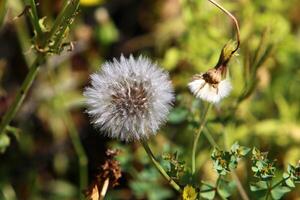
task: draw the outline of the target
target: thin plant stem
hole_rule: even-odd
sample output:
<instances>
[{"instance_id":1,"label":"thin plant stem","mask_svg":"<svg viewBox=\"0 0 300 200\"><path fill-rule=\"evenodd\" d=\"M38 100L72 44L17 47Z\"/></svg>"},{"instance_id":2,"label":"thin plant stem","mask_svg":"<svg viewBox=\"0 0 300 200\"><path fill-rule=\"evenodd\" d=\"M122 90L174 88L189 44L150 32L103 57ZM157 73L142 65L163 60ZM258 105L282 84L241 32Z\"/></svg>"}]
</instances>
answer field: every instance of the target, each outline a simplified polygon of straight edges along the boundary
<instances>
[{"instance_id":1,"label":"thin plant stem","mask_svg":"<svg viewBox=\"0 0 300 200\"><path fill-rule=\"evenodd\" d=\"M244 188L243 187L243 186L236 173L235 170L232 170L232 176L235 181L237 184L237 188L243 200L249 200L249 198Z\"/></svg>"},{"instance_id":2,"label":"thin plant stem","mask_svg":"<svg viewBox=\"0 0 300 200\"><path fill-rule=\"evenodd\" d=\"M243 186L236 173L235 170L232 170L232 176L235 181L237 185L238 190L243 200L249 200L249 198L244 188L243 187ZM217 143L216 142L212 136L211 135L208 129L207 127L205 132L204 130L205 135L212 147L218 147ZM227 142L225 145L227 149Z\"/></svg>"},{"instance_id":3,"label":"thin plant stem","mask_svg":"<svg viewBox=\"0 0 300 200\"><path fill-rule=\"evenodd\" d=\"M271 190L275 188L279 185L284 182L288 179L290 178L290 174L289 176L283 179L271 187Z\"/></svg>"},{"instance_id":4,"label":"thin plant stem","mask_svg":"<svg viewBox=\"0 0 300 200\"><path fill-rule=\"evenodd\" d=\"M249 198L239 178L236 173L237 172L233 169L231 172L232 177L236 183L237 184L237 188L242 199L245 200L249 200ZM226 131L223 131L224 143L225 149L228 149L228 136Z\"/></svg>"},{"instance_id":5,"label":"thin plant stem","mask_svg":"<svg viewBox=\"0 0 300 200\"><path fill-rule=\"evenodd\" d=\"M196 153L198 142L199 139L202 131L206 122L206 117L211 104L208 104L205 109L203 115L202 119L201 120L199 128L194 138L192 152L192 174L196 173L195 172L195 168L196 164L195 161L196 157Z\"/></svg>"},{"instance_id":6,"label":"thin plant stem","mask_svg":"<svg viewBox=\"0 0 300 200\"><path fill-rule=\"evenodd\" d=\"M40 39L40 37L41 37L43 33L40 26L39 21L39 20L37 12L35 0L30 0L30 5L31 9L29 13L30 13L30 18L32 22L34 29L36 32L38 38Z\"/></svg>"},{"instance_id":7,"label":"thin plant stem","mask_svg":"<svg viewBox=\"0 0 300 200\"><path fill-rule=\"evenodd\" d=\"M269 198L270 192L272 188L271 185L270 181L267 181L267 186L268 188L267 193L265 199L266 200L270 199Z\"/></svg>"},{"instance_id":8,"label":"thin plant stem","mask_svg":"<svg viewBox=\"0 0 300 200\"><path fill-rule=\"evenodd\" d=\"M109 178L106 178L103 184L100 194L99 200L104 200L104 198L107 192L109 184Z\"/></svg>"},{"instance_id":9,"label":"thin plant stem","mask_svg":"<svg viewBox=\"0 0 300 200\"><path fill-rule=\"evenodd\" d=\"M237 20L232 14L219 4L213 0L207 0L210 2L220 9L232 19L235 25L236 29L236 33L237 45L235 49L232 53L232 54L237 51L240 45L240 32L239 25Z\"/></svg>"},{"instance_id":10,"label":"thin plant stem","mask_svg":"<svg viewBox=\"0 0 300 200\"><path fill-rule=\"evenodd\" d=\"M212 147L218 147L218 145L210 133L208 128L206 126L205 130L207 130L203 132L208 141Z\"/></svg>"},{"instance_id":11,"label":"thin plant stem","mask_svg":"<svg viewBox=\"0 0 300 200\"><path fill-rule=\"evenodd\" d=\"M40 64L44 62L44 60L42 56L37 58L36 59L30 68L28 73L19 90L17 93L16 97L1 121L0 128L0 135L4 133L7 126L11 121L14 116L19 109L27 94L29 89L31 86L38 72Z\"/></svg>"},{"instance_id":12,"label":"thin plant stem","mask_svg":"<svg viewBox=\"0 0 300 200\"><path fill-rule=\"evenodd\" d=\"M71 117L69 112L68 111L64 111L63 113L62 111L62 117L67 128L69 133L70 138L78 158L79 170L79 181L80 195L80 199L84 199L82 192L86 189L88 181L88 172L87 168L88 160L84 149L82 144L80 140L79 134Z\"/></svg>"},{"instance_id":13,"label":"thin plant stem","mask_svg":"<svg viewBox=\"0 0 300 200\"><path fill-rule=\"evenodd\" d=\"M19 109L25 98L30 87L31 87L32 83L36 76L40 65L45 62L46 56L45 52L39 52L36 59L35 60L30 68L28 73L19 90L16 97L6 113L1 121L0 128L0 135L3 134L7 126L11 121ZM63 11L59 14L63 16L64 16L65 13L67 16L72 16L71 12L75 13L77 11L79 4L79 0L74 0L74 3L73 1L65 0L67 6L71 7L71 8L64 12ZM54 33L57 28L59 27L63 30L65 30L68 25L69 27L69 23L65 22L69 20L56 20L55 26L51 29L51 33ZM43 39L42 49L44 47L51 38L51 34L50 34L41 39ZM33 22L37 22L35 21L33 15L32 18ZM33 26L35 30L37 28L34 24ZM31 3L34 3L34 0L31 0ZM62 24L58 23L61 22ZM33 12L36 13L36 11Z\"/></svg>"},{"instance_id":14,"label":"thin plant stem","mask_svg":"<svg viewBox=\"0 0 300 200\"><path fill-rule=\"evenodd\" d=\"M168 182L176 191L181 192L181 188L180 187L166 172L160 164L155 157L148 144L146 141L141 141L141 143L143 146L147 154L152 162L156 168L161 174Z\"/></svg>"}]
</instances>

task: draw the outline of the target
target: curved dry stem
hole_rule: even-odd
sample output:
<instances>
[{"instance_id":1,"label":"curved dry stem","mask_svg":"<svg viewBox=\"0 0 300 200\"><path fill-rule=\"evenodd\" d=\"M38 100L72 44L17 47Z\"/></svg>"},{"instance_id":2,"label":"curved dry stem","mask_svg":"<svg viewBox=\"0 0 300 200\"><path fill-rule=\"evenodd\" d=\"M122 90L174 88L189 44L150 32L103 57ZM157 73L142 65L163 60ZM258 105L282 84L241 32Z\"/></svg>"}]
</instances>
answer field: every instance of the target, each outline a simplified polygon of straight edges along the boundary
<instances>
[{"instance_id":1,"label":"curved dry stem","mask_svg":"<svg viewBox=\"0 0 300 200\"><path fill-rule=\"evenodd\" d=\"M235 25L236 29L236 33L237 45L233 52L232 53L232 54L237 51L240 45L240 32L239 25L237 20L232 14L219 4L213 0L207 0L210 2L220 9L232 19Z\"/></svg>"}]
</instances>

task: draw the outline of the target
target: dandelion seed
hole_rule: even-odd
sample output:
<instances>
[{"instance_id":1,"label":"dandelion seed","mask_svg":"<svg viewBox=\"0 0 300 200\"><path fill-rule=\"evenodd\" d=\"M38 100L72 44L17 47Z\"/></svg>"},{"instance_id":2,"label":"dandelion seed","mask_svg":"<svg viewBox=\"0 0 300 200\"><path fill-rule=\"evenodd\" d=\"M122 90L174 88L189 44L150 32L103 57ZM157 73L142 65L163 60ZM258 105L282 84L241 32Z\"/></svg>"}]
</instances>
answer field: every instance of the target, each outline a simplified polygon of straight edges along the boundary
<instances>
[{"instance_id":1,"label":"dandelion seed","mask_svg":"<svg viewBox=\"0 0 300 200\"><path fill-rule=\"evenodd\" d=\"M191 91L196 97L212 103L216 103L220 102L220 100L229 95L230 92L232 88L231 84L229 80L230 79L223 79L222 81L222 75L226 69L225 69L221 67L219 68L215 68L211 69L204 73L199 74L194 76L192 80L188 85L188 86Z\"/></svg>"},{"instance_id":2,"label":"dandelion seed","mask_svg":"<svg viewBox=\"0 0 300 200\"><path fill-rule=\"evenodd\" d=\"M87 111L92 118L92 123L106 135L111 138L116 138L124 141L128 141L146 139L151 135L155 135L161 124L165 121L170 109L172 102L174 98L172 86L167 73L160 69L148 59L141 56L135 60L131 55L128 59L122 56L119 61L115 59L111 62L104 63L101 70L91 76L91 86L85 89L84 94L88 106Z\"/></svg>"}]
</instances>

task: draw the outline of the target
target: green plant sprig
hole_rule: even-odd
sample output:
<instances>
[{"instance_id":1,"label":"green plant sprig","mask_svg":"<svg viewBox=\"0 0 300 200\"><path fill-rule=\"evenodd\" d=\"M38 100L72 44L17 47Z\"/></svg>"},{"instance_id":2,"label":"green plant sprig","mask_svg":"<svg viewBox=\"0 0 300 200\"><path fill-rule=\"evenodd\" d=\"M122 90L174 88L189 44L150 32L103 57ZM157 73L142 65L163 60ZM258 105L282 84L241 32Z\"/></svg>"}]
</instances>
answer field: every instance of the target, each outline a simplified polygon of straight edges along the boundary
<instances>
[{"instance_id":1,"label":"green plant sprig","mask_svg":"<svg viewBox=\"0 0 300 200\"><path fill-rule=\"evenodd\" d=\"M28 73L19 90L17 93L16 97L3 117L1 121L0 128L0 135L4 133L8 124L9 124L19 109L25 98L38 72L40 66L46 62L47 51L43 51L49 48L49 40L50 42L53 35L59 27L63 33L69 25L70 19L68 18L72 17L73 18L78 9L79 5L79 0L72 0L74 1L66 0L65 2L66 8L60 13L53 26L49 34L40 32L39 20L37 14L35 1L33 0L30 1L31 8L30 15L29 13L31 23L33 24L33 29L38 35L38 41L36 39L35 42L38 42L43 41L40 43L35 43L34 46L36 46L38 50L37 53L37 57L31 66ZM58 38L54 42L54 47L59 47L61 43L62 39ZM56 51L54 52L58 53L61 51Z\"/></svg>"}]
</instances>

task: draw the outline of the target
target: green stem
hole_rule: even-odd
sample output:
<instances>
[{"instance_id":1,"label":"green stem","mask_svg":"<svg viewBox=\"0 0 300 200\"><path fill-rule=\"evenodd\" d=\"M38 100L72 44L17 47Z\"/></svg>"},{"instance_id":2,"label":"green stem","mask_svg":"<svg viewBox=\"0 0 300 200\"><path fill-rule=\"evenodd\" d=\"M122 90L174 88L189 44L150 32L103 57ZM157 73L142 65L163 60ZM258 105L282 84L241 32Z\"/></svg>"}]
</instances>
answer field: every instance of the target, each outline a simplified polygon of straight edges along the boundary
<instances>
[{"instance_id":1,"label":"green stem","mask_svg":"<svg viewBox=\"0 0 300 200\"><path fill-rule=\"evenodd\" d=\"M19 90L16 96L16 97L1 121L0 128L0 135L4 133L7 126L11 121L14 116L19 109L26 96L28 91L32 84L38 72L38 71L40 64L44 62L44 60L43 56L39 56L34 62L30 68L28 73Z\"/></svg>"},{"instance_id":2,"label":"green stem","mask_svg":"<svg viewBox=\"0 0 300 200\"><path fill-rule=\"evenodd\" d=\"M61 44L63 39L63 35L65 34L67 27L69 27L72 22L75 15L79 7L79 0L74 0L70 1L66 1L65 5L62 12L61 13L57 18L49 35L49 40L50 40L54 41L53 45L53 49L55 49L56 51L60 51L58 49Z\"/></svg>"},{"instance_id":3,"label":"green stem","mask_svg":"<svg viewBox=\"0 0 300 200\"><path fill-rule=\"evenodd\" d=\"M147 142L145 141L141 141L141 143L143 146L147 154L154 165L161 174L168 182L176 191L181 192L181 188L180 187L166 172L154 156Z\"/></svg>"},{"instance_id":4,"label":"green stem","mask_svg":"<svg viewBox=\"0 0 300 200\"><path fill-rule=\"evenodd\" d=\"M202 119L200 123L199 129L196 134L193 142L192 155L192 174L196 173L195 172L195 168L196 164L195 165L196 153L197 148L199 137L200 139L200 135L203 129L206 122L206 117L211 104L208 104L205 109L203 115Z\"/></svg>"},{"instance_id":5,"label":"green stem","mask_svg":"<svg viewBox=\"0 0 300 200\"><path fill-rule=\"evenodd\" d=\"M287 181L286 180L290 178L290 176L289 176L285 178L280 181L271 187L270 190L272 190L282 183L283 182Z\"/></svg>"},{"instance_id":6,"label":"green stem","mask_svg":"<svg viewBox=\"0 0 300 200\"><path fill-rule=\"evenodd\" d=\"M236 173L235 170L232 170L232 176L235 181L237 185L237 188L239 192L242 199L245 200L249 200L249 198L244 188L243 187L243 186Z\"/></svg>"},{"instance_id":7,"label":"green stem","mask_svg":"<svg viewBox=\"0 0 300 200\"><path fill-rule=\"evenodd\" d=\"M237 188L240 195L243 200L249 200L249 198L241 182L234 169L231 172L232 177L236 183L237 184ZM225 149L226 149L230 148L227 146L229 146L228 141L228 136L226 131L224 131L223 134L224 139L224 143Z\"/></svg>"},{"instance_id":8,"label":"green stem","mask_svg":"<svg viewBox=\"0 0 300 200\"><path fill-rule=\"evenodd\" d=\"M206 137L208 141L212 147L217 147L218 149L218 145L210 133L209 129L206 127L206 131L203 132L205 137Z\"/></svg>"},{"instance_id":9,"label":"green stem","mask_svg":"<svg viewBox=\"0 0 300 200\"><path fill-rule=\"evenodd\" d=\"M83 193L82 192L86 189L88 182L88 168L87 170L88 160L85 151L82 144L80 140L79 134L74 124L73 120L72 120L69 112L67 111L66 111L62 113L62 116L65 124L68 130L70 138L78 158L79 172L79 181L80 195L80 199L84 199Z\"/></svg>"},{"instance_id":10,"label":"green stem","mask_svg":"<svg viewBox=\"0 0 300 200\"><path fill-rule=\"evenodd\" d=\"M35 0L30 0L30 6L29 17L33 27L34 27L34 31L36 31L36 35L38 39L38 41L39 41L43 34L43 33L40 26L39 21L39 20L37 12Z\"/></svg>"},{"instance_id":11,"label":"green stem","mask_svg":"<svg viewBox=\"0 0 300 200\"><path fill-rule=\"evenodd\" d=\"M18 92L16 97L1 121L0 128L0 135L3 134L7 126L11 121L20 107L25 98L30 87L37 74L40 64L44 62L45 60L46 55L43 53L39 53L38 56L30 68L28 73L21 87ZM73 12L73 14L77 11L79 4L79 0L70 1L66 0L66 5L72 8L68 9L67 16L71 16L70 12ZM64 29L66 25L66 20L61 20L57 19L54 28L53 26L50 33L54 34L56 30L61 24L59 23L63 23L63 27ZM31 16L32 18L32 22L37 22L38 24L38 20L35 19L38 17L33 15L37 15L36 8L34 9L35 5L34 0L30 1L33 11ZM51 34L47 37L41 39L43 39L42 48L44 47L51 38ZM66 14L65 12L61 12L60 14L61 18L64 18L64 14ZM38 29L35 23L34 27L36 30ZM39 23L38 26L39 28Z\"/></svg>"},{"instance_id":12,"label":"green stem","mask_svg":"<svg viewBox=\"0 0 300 200\"><path fill-rule=\"evenodd\" d=\"M272 187L270 181L267 181L267 186L268 188L265 200L268 200L270 193Z\"/></svg>"}]
</instances>

